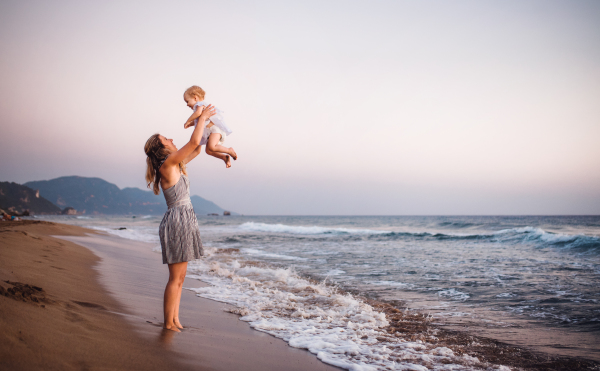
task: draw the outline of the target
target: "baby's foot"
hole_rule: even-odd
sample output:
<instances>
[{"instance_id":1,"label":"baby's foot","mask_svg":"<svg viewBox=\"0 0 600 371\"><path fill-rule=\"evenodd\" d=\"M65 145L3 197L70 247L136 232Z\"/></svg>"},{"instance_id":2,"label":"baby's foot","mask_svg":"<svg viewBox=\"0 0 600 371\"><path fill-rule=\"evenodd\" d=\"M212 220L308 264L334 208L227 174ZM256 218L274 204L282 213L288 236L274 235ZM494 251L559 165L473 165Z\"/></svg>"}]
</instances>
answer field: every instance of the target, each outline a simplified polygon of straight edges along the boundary
<instances>
[{"instance_id":1,"label":"baby's foot","mask_svg":"<svg viewBox=\"0 0 600 371\"><path fill-rule=\"evenodd\" d=\"M231 159L229 155L226 155L226 157L224 161L225 161L226 167L226 168L230 168L231 166Z\"/></svg>"},{"instance_id":2,"label":"baby's foot","mask_svg":"<svg viewBox=\"0 0 600 371\"><path fill-rule=\"evenodd\" d=\"M230 152L231 155L234 160L237 160L237 155L233 148L231 148L233 147L229 148Z\"/></svg>"}]
</instances>

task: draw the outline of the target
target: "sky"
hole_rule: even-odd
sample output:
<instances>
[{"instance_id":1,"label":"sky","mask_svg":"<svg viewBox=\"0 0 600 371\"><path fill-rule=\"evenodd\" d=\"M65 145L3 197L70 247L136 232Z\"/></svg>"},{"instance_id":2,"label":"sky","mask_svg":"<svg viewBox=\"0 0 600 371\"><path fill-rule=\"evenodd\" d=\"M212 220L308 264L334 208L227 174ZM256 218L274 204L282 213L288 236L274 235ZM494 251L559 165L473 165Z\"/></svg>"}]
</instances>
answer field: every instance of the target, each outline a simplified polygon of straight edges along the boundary
<instances>
[{"instance_id":1,"label":"sky","mask_svg":"<svg viewBox=\"0 0 600 371\"><path fill-rule=\"evenodd\" d=\"M188 164L191 191L229 210L251 215L439 215L600 214L600 1L162 1L2 1L0 10L0 181L24 182L73 175L102 178L121 187L146 188L144 142L157 131L183 147L192 133L182 127L191 112L181 97L188 86L199 85L206 91L206 100L220 108L232 133L224 142L240 155L229 170L221 161L204 153Z\"/></svg>"}]
</instances>

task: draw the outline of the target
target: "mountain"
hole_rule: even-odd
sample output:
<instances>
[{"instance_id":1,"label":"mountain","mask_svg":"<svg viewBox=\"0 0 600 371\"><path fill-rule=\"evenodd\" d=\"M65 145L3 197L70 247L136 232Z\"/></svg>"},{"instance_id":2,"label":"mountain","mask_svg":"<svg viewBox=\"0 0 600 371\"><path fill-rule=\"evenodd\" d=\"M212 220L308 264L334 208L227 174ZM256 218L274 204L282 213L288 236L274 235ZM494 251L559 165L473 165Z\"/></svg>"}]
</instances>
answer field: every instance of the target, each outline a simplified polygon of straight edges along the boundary
<instances>
[{"instance_id":1,"label":"mountain","mask_svg":"<svg viewBox=\"0 0 600 371\"><path fill-rule=\"evenodd\" d=\"M161 214L168 210L163 195L155 195L150 191L132 187L120 189L115 185L99 178L91 178L75 176L68 176L45 181L35 181L24 183L28 187L39 190L40 194L62 208L67 206L75 208L78 213L91 214L132 214L136 215L147 214ZM224 210L212 202L197 196L191 196L192 203L197 214L217 213L222 214Z\"/></svg>"},{"instance_id":2,"label":"mountain","mask_svg":"<svg viewBox=\"0 0 600 371\"><path fill-rule=\"evenodd\" d=\"M193 205L194 209L197 214L203 214L215 213L222 214L224 210L214 203L201 197L193 194L190 198ZM239 215L239 214L231 212L234 215ZM197 210L203 210L203 212L201 213Z\"/></svg>"},{"instance_id":3,"label":"mountain","mask_svg":"<svg viewBox=\"0 0 600 371\"><path fill-rule=\"evenodd\" d=\"M40 196L40 193L26 186L11 182L0 182L0 208L7 211L20 214L27 210L32 214L53 214L60 213L61 209L48 200Z\"/></svg>"}]
</instances>

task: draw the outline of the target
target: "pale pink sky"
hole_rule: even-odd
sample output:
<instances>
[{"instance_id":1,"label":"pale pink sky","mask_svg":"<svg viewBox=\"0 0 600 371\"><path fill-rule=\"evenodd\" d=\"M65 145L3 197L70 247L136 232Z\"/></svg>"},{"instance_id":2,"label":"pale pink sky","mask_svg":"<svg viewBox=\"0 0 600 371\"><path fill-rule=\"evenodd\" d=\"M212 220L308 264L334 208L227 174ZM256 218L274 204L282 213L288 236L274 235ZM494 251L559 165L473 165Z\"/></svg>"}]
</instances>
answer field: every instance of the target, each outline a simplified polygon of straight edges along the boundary
<instances>
[{"instance_id":1,"label":"pale pink sky","mask_svg":"<svg viewBox=\"0 0 600 371\"><path fill-rule=\"evenodd\" d=\"M0 11L0 181L26 182L68 175L96 176L123 187L145 187L143 145L149 136L158 131L182 146L192 133L181 128L190 112L181 96L186 87L197 83L207 91L207 100L224 110L227 123L235 131L226 141L241 157L230 169L205 153L189 165L192 191L228 209L247 214L600 214L600 1L305 1L299 2L99 1L2 1Z\"/></svg>"}]
</instances>

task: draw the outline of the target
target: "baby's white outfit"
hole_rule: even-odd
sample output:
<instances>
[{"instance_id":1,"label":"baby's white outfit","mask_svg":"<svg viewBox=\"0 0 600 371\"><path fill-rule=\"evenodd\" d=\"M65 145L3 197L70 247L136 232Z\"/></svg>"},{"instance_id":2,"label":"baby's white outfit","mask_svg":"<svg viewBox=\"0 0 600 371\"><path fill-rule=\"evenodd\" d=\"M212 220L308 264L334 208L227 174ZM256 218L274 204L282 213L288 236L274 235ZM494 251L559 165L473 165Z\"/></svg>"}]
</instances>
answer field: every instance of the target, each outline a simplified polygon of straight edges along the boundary
<instances>
[{"instance_id":1,"label":"baby's white outfit","mask_svg":"<svg viewBox=\"0 0 600 371\"><path fill-rule=\"evenodd\" d=\"M213 124L213 126L209 128L205 128L202 139L201 140L200 145L204 145L208 142L208 137L213 133L221 134L221 139L218 141L221 146L224 142L226 136L231 134L232 130L228 128L223 119L222 112L217 108L215 108L216 114L208 119L205 123L207 126L211 121ZM200 106L207 106L206 102L202 101L196 103L193 108L194 112ZM194 119L194 125L196 126L198 123L198 119Z\"/></svg>"},{"instance_id":2,"label":"baby's white outfit","mask_svg":"<svg viewBox=\"0 0 600 371\"><path fill-rule=\"evenodd\" d=\"M203 134L203 138L201 140L201 146L204 142L205 145L207 143L208 139L212 133L220 134L220 138L218 144L222 146L225 140L226 133L216 125L214 125L209 128L205 128L205 130Z\"/></svg>"}]
</instances>

